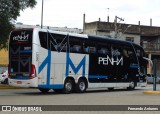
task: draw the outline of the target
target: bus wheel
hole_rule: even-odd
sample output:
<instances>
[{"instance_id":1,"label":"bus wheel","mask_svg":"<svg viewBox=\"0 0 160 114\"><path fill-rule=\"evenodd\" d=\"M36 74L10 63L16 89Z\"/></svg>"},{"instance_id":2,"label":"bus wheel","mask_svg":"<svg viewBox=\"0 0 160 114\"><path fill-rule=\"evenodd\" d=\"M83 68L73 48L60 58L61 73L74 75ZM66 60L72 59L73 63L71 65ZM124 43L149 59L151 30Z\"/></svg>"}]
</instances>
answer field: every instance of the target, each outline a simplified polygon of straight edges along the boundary
<instances>
[{"instance_id":1,"label":"bus wheel","mask_svg":"<svg viewBox=\"0 0 160 114\"><path fill-rule=\"evenodd\" d=\"M79 79L78 83L76 85L76 92L80 93L84 93L86 90L87 86L86 82L82 79Z\"/></svg>"},{"instance_id":2,"label":"bus wheel","mask_svg":"<svg viewBox=\"0 0 160 114\"><path fill-rule=\"evenodd\" d=\"M130 86L126 88L129 90L134 90L135 88L136 83L133 81L131 81L129 85Z\"/></svg>"},{"instance_id":3,"label":"bus wheel","mask_svg":"<svg viewBox=\"0 0 160 114\"><path fill-rule=\"evenodd\" d=\"M39 89L42 93L46 93L51 89L40 88Z\"/></svg>"},{"instance_id":4,"label":"bus wheel","mask_svg":"<svg viewBox=\"0 0 160 114\"><path fill-rule=\"evenodd\" d=\"M72 92L73 88L73 82L69 79L67 80L66 80L64 85L63 92L63 93L68 94Z\"/></svg>"}]
</instances>

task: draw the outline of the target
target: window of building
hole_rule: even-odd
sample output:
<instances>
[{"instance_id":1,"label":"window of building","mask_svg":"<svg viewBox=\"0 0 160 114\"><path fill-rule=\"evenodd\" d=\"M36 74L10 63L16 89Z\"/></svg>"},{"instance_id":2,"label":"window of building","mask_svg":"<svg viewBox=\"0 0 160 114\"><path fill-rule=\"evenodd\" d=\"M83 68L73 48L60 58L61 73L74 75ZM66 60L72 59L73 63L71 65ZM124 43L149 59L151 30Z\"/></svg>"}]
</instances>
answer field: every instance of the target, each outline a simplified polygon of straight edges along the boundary
<instances>
[{"instance_id":1,"label":"window of building","mask_svg":"<svg viewBox=\"0 0 160 114\"><path fill-rule=\"evenodd\" d=\"M134 37L126 37L126 41L133 42L134 42Z\"/></svg>"}]
</instances>

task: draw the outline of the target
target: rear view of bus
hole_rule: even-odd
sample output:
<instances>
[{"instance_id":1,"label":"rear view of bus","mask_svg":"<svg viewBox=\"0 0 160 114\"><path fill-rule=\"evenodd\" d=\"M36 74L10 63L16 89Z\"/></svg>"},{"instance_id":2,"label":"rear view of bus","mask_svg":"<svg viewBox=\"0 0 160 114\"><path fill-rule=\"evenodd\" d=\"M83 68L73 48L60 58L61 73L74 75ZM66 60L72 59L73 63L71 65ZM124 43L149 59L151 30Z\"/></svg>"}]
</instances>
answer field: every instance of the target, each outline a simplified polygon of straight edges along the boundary
<instances>
[{"instance_id":1,"label":"rear view of bus","mask_svg":"<svg viewBox=\"0 0 160 114\"><path fill-rule=\"evenodd\" d=\"M9 46L9 61L8 70L9 80L9 84L13 86L28 87L37 87L36 81L37 79L35 71L35 67L32 63L32 43L33 29L24 29L22 30L18 30L12 31L10 35ZM33 81L34 83L32 83Z\"/></svg>"}]
</instances>

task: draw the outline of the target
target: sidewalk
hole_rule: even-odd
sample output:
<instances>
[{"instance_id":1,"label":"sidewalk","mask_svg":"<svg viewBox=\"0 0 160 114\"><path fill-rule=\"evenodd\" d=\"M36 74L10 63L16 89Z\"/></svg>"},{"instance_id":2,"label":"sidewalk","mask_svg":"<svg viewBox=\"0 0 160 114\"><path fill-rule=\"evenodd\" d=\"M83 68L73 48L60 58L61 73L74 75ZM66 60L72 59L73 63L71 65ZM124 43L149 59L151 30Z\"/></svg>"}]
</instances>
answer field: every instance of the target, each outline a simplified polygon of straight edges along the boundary
<instances>
[{"instance_id":1,"label":"sidewalk","mask_svg":"<svg viewBox=\"0 0 160 114\"><path fill-rule=\"evenodd\" d=\"M153 91L153 84L147 84L151 86L151 87L148 91L144 91L143 94L154 95L160 95L160 84L156 84L156 91Z\"/></svg>"}]
</instances>

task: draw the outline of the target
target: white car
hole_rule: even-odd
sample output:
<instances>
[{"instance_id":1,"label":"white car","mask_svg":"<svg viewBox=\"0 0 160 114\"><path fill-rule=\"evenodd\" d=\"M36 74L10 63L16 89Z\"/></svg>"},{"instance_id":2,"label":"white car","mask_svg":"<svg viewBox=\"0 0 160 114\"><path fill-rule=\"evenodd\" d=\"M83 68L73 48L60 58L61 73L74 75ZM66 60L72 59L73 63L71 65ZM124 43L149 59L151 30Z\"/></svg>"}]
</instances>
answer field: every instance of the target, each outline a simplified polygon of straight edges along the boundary
<instances>
[{"instance_id":1,"label":"white car","mask_svg":"<svg viewBox=\"0 0 160 114\"><path fill-rule=\"evenodd\" d=\"M153 83L154 81L154 75L152 74L147 74L147 83ZM160 77L157 77L156 79L156 83L160 83Z\"/></svg>"},{"instance_id":2,"label":"white car","mask_svg":"<svg viewBox=\"0 0 160 114\"><path fill-rule=\"evenodd\" d=\"M8 70L5 71L0 74L0 82L3 84L8 84Z\"/></svg>"}]
</instances>

